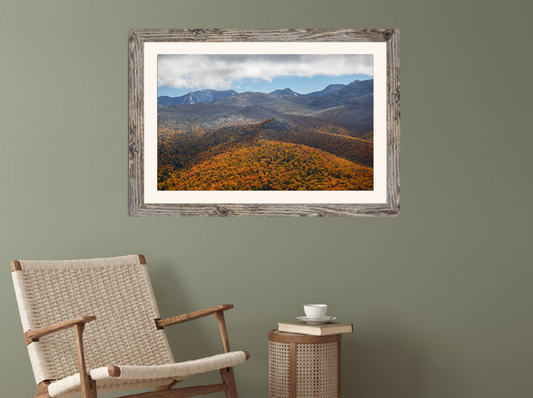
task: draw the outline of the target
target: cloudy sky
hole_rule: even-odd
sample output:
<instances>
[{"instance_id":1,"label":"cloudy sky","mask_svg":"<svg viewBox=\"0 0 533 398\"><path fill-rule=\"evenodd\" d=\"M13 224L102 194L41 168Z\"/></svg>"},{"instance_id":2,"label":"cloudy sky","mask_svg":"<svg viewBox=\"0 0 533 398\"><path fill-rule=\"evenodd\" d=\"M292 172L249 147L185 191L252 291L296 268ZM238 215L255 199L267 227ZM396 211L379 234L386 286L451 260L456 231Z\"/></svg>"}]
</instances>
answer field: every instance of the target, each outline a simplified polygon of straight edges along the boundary
<instances>
[{"instance_id":1,"label":"cloudy sky","mask_svg":"<svg viewBox=\"0 0 533 398\"><path fill-rule=\"evenodd\" d=\"M221 90L233 89L239 92L250 91L267 92L288 87L299 93L304 94L322 89L329 84L342 83L346 84L356 79L365 80L373 77L373 55L158 55L158 95L179 96L189 92L207 88Z\"/></svg>"}]
</instances>

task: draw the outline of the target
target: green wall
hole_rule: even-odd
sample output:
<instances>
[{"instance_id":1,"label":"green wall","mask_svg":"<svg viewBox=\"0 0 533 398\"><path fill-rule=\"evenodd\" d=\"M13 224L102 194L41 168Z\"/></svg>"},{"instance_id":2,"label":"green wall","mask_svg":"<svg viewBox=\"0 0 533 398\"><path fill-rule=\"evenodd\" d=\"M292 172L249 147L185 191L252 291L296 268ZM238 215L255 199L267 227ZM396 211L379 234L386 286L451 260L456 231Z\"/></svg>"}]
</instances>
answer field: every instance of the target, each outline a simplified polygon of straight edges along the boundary
<instances>
[{"instance_id":1,"label":"green wall","mask_svg":"<svg viewBox=\"0 0 533 398\"><path fill-rule=\"evenodd\" d=\"M241 397L262 398L268 397L268 331L281 321L302 314L301 304L314 301L328 302L331 314L354 324L356 332L343 338L344 398L383 398L522 398L533 396L532 366L533 238L531 155L532 66L532 1L323 1L251 0L207 1L0 1L0 264L4 264L0 280L1 313L0 372L1 397L33 397L33 378L21 331L9 269L11 259L72 259L145 253L163 317L226 303L236 304L227 315L232 348L249 350L253 357L235 370ZM283 219L279 218L220 219L134 218L127 217L127 34L129 28L402 28L402 215L398 218ZM177 359L187 359L220 352L216 320L207 318L172 329L169 334ZM216 373L186 382L218 382Z\"/></svg>"}]
</instances>

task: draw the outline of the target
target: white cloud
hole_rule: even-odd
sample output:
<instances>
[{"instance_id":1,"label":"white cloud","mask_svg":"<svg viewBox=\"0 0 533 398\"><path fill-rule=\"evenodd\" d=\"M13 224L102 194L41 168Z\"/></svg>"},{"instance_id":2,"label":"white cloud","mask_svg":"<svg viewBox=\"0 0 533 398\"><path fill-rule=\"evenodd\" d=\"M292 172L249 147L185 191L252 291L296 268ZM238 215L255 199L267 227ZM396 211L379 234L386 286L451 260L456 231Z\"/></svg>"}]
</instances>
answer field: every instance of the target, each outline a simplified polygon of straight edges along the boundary
<instances>
[{"instance_id":1,"label":"white cloud","mask_svg":"<svg viewBox=\"0 0 533 398\"><path fill-rule=\"evenodd\" d=\"M174 88L202 88L227 89L239 84L241 80L249 78L270 81L277 77L311 77L319 75L334 76L357 74L373 76L373 55L368 55L158 55L158 86L168 86Z\"/></svg>"}]
</instances>

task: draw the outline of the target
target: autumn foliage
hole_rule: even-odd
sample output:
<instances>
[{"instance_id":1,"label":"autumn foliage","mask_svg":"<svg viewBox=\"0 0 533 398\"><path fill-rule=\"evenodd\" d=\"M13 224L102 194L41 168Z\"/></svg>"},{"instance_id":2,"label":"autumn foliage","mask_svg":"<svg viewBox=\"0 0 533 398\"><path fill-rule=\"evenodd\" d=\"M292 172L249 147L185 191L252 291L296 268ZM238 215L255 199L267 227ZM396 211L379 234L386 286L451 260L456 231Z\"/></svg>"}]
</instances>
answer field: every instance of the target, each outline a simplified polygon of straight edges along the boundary
<instances>
[{"instance_id":1,"label":"autumn foliage","mask_svg":"<svg viewBox=\"0 0 533 398\"><path fill-rule=\"evenodd\" d=\"M210 131L200 130L184 133L166 128L158 133L158 190L373 190L373 146L371 141L361 139L345 135L338 128L329 131L321 126L320 132L309 126L299 126L287 131L278 131L266 128L264 122L255 125L237 126Z\"/></svg>"}]
</instances>

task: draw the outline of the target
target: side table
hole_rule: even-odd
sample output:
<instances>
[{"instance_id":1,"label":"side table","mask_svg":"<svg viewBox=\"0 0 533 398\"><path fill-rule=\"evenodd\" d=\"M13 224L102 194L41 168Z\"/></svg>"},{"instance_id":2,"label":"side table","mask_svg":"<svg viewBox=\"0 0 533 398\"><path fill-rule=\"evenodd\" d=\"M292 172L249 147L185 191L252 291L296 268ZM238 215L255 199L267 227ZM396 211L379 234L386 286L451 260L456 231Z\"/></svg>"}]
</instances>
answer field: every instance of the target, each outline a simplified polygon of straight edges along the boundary
<instances>
[{"instance_id":1,"label":"side table","mask_svg":"<svg viewBox=\"0 0 533 398\"><path fill-rule=\"evenodd\" d=\"M328 398L341 398L341 334L322 336L315 336L281 332L272 329L269 333L269 398L309 398L313 397Z\"/></svg>"}]
</instances>

